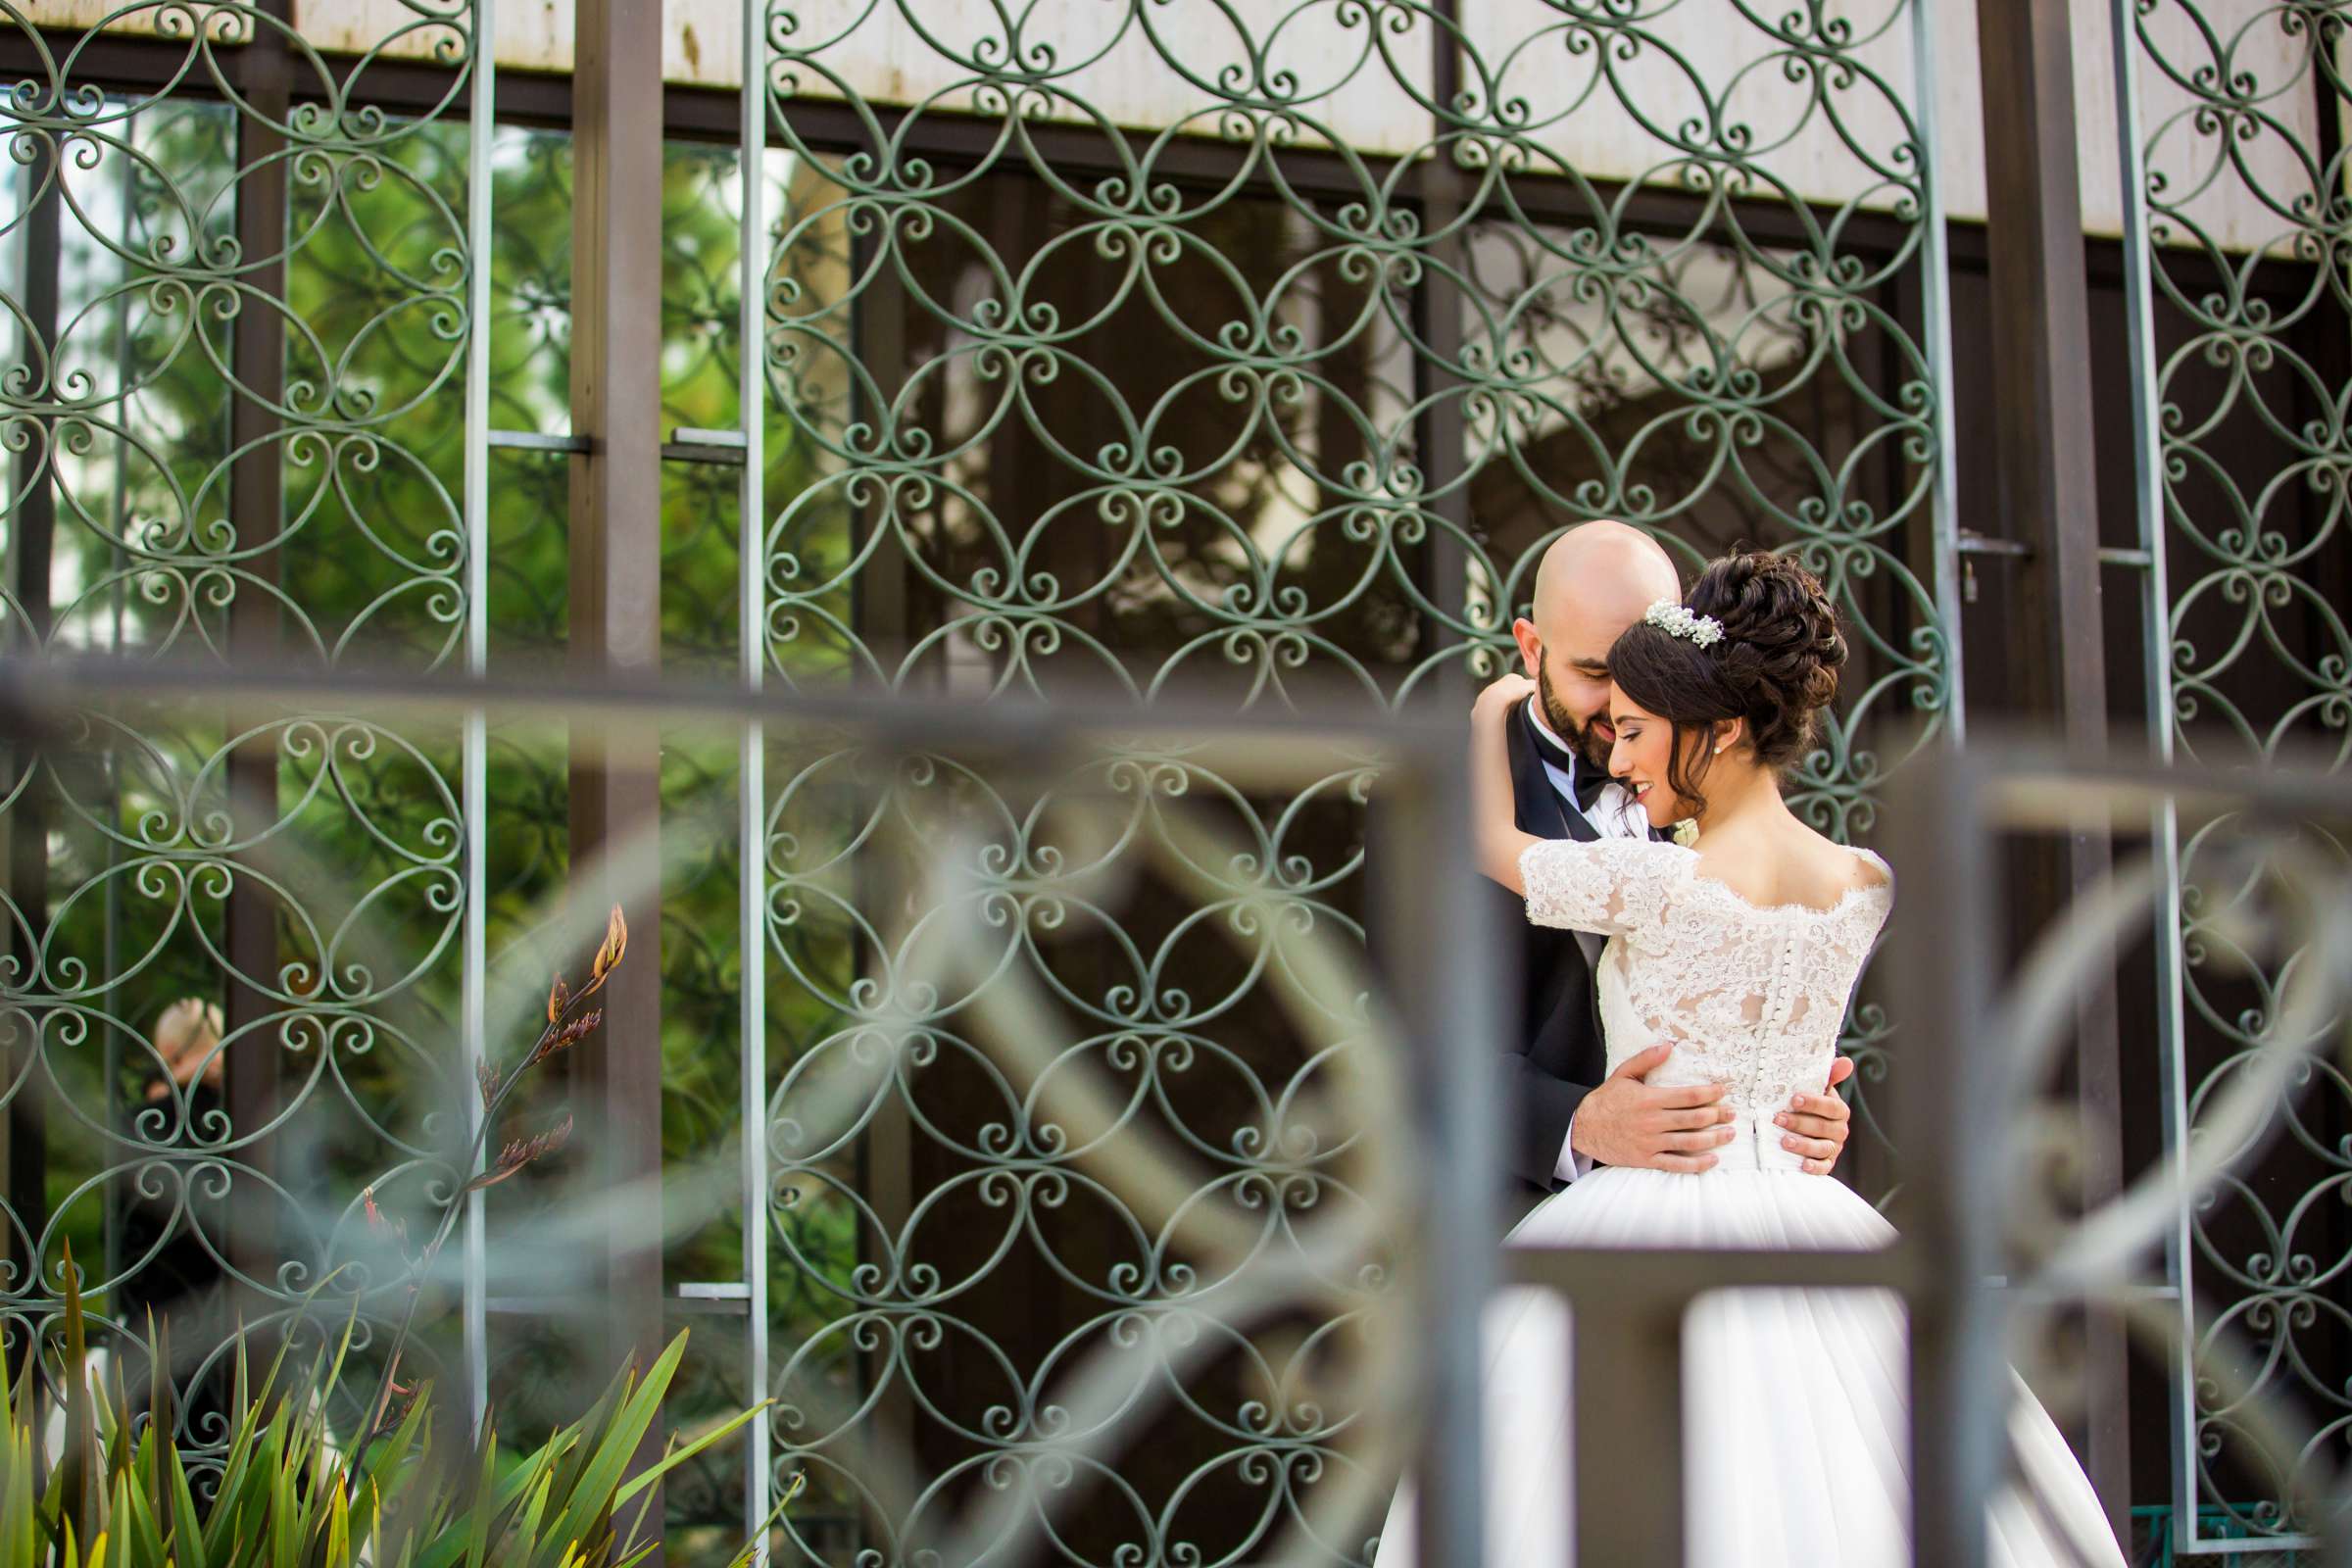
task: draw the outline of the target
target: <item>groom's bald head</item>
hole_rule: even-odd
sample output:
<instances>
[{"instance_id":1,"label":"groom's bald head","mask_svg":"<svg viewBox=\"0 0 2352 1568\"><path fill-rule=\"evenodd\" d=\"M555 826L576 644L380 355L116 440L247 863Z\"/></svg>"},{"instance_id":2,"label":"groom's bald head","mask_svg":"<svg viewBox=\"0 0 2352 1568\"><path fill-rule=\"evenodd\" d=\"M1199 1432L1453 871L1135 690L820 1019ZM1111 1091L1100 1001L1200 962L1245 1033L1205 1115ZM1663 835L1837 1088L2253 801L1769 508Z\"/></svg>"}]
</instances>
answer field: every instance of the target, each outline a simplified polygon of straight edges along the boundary
<instances>
[{"instance_id":1,"label":"groom's bald head","mask_svg":"<svg viewBox=\"0 0 2352 1568\"><path fill-rule=\"evenodd\" d=\"M1613 735L1605 720L1609 692L1607 655L1619 635L1660 598L1679 601L1682 587L1671 560L1651 536L1621 522L1601 519L1572 528L1548 547L1539 562L1532 593L1532 614L1512 626L1528 672L1544 688L1541 699L1545 720L1596 766L1604 766Z\"/></svg>"},{"instance_id":2,"label":"groom's bald head","mask_svg":"<svg viewBox=\"0 0 2352 1568\"><path fill-rule=\"evenodd\" d=\"M1532 594L1533 622L1541 638L1563 643L1577 627L1604 633L1609 644L1659 598L1680 599L1681 585L1669 556L1649 535L1621 522L1601 519L1570 529L1545 550L1539 562Z\"/></svg>"}]
</instances>

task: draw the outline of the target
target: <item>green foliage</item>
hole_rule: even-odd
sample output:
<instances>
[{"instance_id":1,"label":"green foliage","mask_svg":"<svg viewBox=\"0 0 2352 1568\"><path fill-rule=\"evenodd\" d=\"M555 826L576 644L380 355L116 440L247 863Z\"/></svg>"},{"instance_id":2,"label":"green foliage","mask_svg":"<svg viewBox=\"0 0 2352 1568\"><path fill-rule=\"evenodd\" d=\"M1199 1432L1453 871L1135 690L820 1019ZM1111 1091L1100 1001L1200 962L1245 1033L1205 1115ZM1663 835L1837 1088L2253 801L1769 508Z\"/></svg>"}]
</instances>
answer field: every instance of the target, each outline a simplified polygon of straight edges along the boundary
<instances>
[{"instance_id":1,"label":"green foliage","mask_svg":"<svg viewBox=\"0 0 2352 1568\"><path fill-rule=\"evenodd\" d=\"M172 1443L170 1378L153 1372L145 1406L91 1387L79 1292L68 1285L61 1378L64 1442L54 1456L44 1451L46 1417L62 1400L43 1395L37 1366L28 1364L13 1388L0 1378L0 1568L624 1568L649 1554L659 1523L645 1518L652 1485L759 1415L755 1408L716 1424L634 1475L629 1474L686 1350L681 1332L643 1377L624 1371L588 1412L525 1454L501 1449L487 1425L477 1440L452 1441L435 1420L432 1388L423 1387L383 1438L350 1454L324 1420L351 1337L305 1369L289 1369L282 1349L256 1387L239 1345L230 1440L214 1485L200 1486ZM753 1560L749 1542L727 1558L728 1568Z\"/></svg>"}]
</instances>

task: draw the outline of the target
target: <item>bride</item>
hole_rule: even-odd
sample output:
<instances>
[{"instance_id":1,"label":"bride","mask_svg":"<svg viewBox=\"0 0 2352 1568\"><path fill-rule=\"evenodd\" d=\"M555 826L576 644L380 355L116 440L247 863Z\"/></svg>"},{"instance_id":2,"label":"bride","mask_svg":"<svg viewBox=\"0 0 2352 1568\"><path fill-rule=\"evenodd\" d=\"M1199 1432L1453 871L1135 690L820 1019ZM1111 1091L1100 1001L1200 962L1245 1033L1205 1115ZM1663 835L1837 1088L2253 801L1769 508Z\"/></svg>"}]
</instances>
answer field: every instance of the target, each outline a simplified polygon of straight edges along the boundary
<instances>
[{"instance_id":1,"label":"bride","mask_svg":"<svg viewBox=\"0 0 2352 1568\"><path fill-rule=\"evenodd\" d=\"M1850 994L1892 905L1891 872L1878 857L1836 844L1801 823L1781 799L1780 772L1807 753L1846 654L1834 610L1817 578L1791 560L1755 552L1713 562L1681 605L1661 600L1610 649L1612 770L1658 828L1694 820L1695 839L1543 840L1515 829L1503 724L1533 683L1513 674L1486 688L1472 712L1472 800L1480 870L1524 897L1529 921L1609 937L1595 974L1611 1070L1656 1041L1674 1047L1652 1086L1725 1085L1730 1091L1693 1172L1603 1166L1551 1196L1513 1230L1507 1246L1859 1250L1886 1245L1892 1228L1841 1182L1806 1176L1774 1125L1795 1092L1824 1089ZM1899 1302L1886 1293L1741 1290L1703 1297L1687 1328L1689 1561L1709 1568L1896 1568L1910 1561L1903 1327ZM1522 1568L1570 1562L1566 1308L1549 1293L1521 1287L1494 1299L1485 1321L1488 1563ZM2027 1496L2014 1485L1990 1504L1987 1560L2000 1565L2123 1565L2097 1497L2051 1421L2015 1378L2008 1433ZM1411 1488L1400 1491L1381 1538L1377 1568L1409 1568L1414 1548Z\"/></svg>"}]
</instances>

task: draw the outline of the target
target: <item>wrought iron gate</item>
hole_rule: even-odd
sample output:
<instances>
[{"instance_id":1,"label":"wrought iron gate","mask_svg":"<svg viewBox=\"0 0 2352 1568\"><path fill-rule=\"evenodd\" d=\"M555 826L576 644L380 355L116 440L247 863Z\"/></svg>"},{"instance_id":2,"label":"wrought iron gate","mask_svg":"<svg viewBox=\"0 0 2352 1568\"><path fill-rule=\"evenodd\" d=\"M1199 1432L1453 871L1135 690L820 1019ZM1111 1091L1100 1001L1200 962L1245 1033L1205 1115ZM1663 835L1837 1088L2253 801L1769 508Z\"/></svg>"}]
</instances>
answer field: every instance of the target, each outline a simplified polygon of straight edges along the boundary
<instances>
[{"instance_id":1,"label":"wrought iron gate","mask_svg":"<svg viewBox=\"0 0 2352 1568\"><path fill-rule=\"evenodd\" d=\"M2178 2L2114 7L2134 440L2147 710L2157 756L2236 766L2309 757L2340 769L2352 745L2352 642L2342 612L2347 535L2337 478L2351 446L2339 410L2347 377L2341 273L2348 220L2341 126L2348 89L2337 56L2349 19L2340 8L2233 14ZM2340 1466L2346 1428L2341 1290L2352 1239L2322 1216L2352 1176L2344 1137L2345 1078L2324 1066L2280 1100L2278 1116L2292 1134L2237 1165L2210 1197L2182 1207L2167 1252L2182 1346L2174 1373L2172 1531L2180 1553L2318 1546L2317 1524L2283 1506L2284 1475L2249 1476L2241 1443L2248 1406L2267 1396L2304 1413L2312 1437L2292 1469L2309 1479ZM2225 816L2184 834L2168 814L2155 829L2166 871L2164 929L2179 940L2158 942L2156 1028L2169 1156L2177 1160L2209 1136L2213 1106L2285 1028L2279 990L2307 955L2236 950L2231 925L2272 911L2278 885L2229 871L2235 846L2275 825ZM2323 864L2343 862L2341 836L2312 824L2304 840ZM2210 1363L2222 1355L2247 1363L2233 1391L2216 1381Z\"/></svg>"},{"instance_id":2,"label":"wrought iron gate","mask_svg":"<svg viewBox=\"0 0 2352 1568\"><path fill-rule=\"evenodd\" d=\"M1913 0L1847 15L1742 4L1305 0L1266 12L1154 0L1023 10L753 0L691 17L737 45L739 91L672 86L626 0L579 6L568 81L494 69L492 0L382 0L319 21L270 0L133 3L62 22L0 0L16 194L7 224L10 653L83 652L511 678L563 659L625 679L685 667L802 692L1053 701L1100 689L1264 714L1346 688L1374 711L1457 704L1498 662L1542 546L1580 519L1626 517L1696 561L1742 540L1800 552L1840 597L1860 654L1828 742L1797 778L1797 807L1838 836L1867 836L1888 773L1960 726L1964 572L2002 552L1962 520L1937 95L1959 29ZM658 891L630 894L640 947L588 1077L614 1180L734 1159L737 1192L682 1236L616 1227L600 1257L625 1345L688 1310L743 1331L704 1371L713 1403L767 1390L782 1402L740 1465L669 1491L676 1525L761 1514L785 1474L810 1475L794 1540L814 1560L904 1539L836 1452L861 1423L910 1443L943 1499L1036 1437L1051 1372L1087 1334L1178 1311L1193 1285L1108 1194L1090 1230L1067 1205L1072 1156L987 1069L956 1006L897 1021L932 1044L847 1139L811 1139L798 1102L871 1046L890 955L887 890L833 784L864 764L791 737L614 730L599 751L555 723L248 716L188 701L112 735L98 797L27 768L9 777L11 1334L38 1330L70 1239L127 1335L173 1271L286 1307L349 1257L357 1202L449 1180L424 1105L456 1106L498 1039L495 976L555 961L545 902L657 824L673 838ZM1353 1028L1299 1035L1257 968L1202 952L1197 923L1136 911L1020 961L1054 977L1083 1062L1121 1075L1137 1110L1278 1211L1345 1195L1331 1165L1281 1146L1285 1112ZM2158 289L2203 199L2144 168L2250 122L2333 139L2335 6L2266 10L2300 68L2240 70L2213 28L2182 67L2160 5L2119 6L2134 344L2172 310L2245 363L2344 324L2330 267L2343 215L2332 140L2303 165L2314 203L2278 198L2293 256L2216 231L2200 266L2229 278L2283 264L2318 281L2290 320L2247 290ZM2273 590L2304 593L2289 699L2266 684L2245 729L2344 728L2344 629L2318 585L2342 566L2331 501L2280 527L2216 514L2183 479L2216 440L2150 360L2139 371L2144 526L2152 710L2187 736L2175 691L2233 689L2186 646L2221 594L2275 629ZM1236 1378L1200 1402L1100 1529L1102 1551L1246 1553L1279 1526L1346 1418L1269 1415ZM1224 799L1293 919L1356 933L1363 766L1264 798L1178 758L1144 769L1138 789ZM468 1215L460 1364L477 1405L528 1381L547 1294L491 1251L482 1195ZM2343 440L2337 347L2319 354L2272 474L2332 476ZM2291 1349L2334 1275L2279 1250L2236 1276ZM1874 1101L1900 1052L1871 996L1854 1014L1862 1179L1891 1184ZM155 1041L180 999L219 1005L221 1073L181 1081ZM2177 1508L2249 1496L2194 1470L2199 1436L2228 1418L2183 1405ZM326 905L270 873L276 845L368 893ZM2150 58L2206 113L2157 124L2131 85ZM987 778L869 777L881 814ZM1041 852L1005 801L1007 865ZM348 1272L331 1289L375 1311L382 1284ZM825 1428L811 1413L846 1389L856 1419Z\"/></svg>"}]
</instances>

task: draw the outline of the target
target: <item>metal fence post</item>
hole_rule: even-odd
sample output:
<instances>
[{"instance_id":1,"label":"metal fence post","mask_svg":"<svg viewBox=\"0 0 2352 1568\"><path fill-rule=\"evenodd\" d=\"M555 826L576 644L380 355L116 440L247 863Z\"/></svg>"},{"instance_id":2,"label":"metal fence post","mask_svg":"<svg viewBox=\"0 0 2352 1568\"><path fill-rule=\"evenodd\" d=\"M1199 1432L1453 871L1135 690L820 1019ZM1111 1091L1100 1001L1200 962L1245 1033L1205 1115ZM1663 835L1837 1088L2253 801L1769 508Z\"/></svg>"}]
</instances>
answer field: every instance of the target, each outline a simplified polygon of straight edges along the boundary
<instances>
[{"instance_id":1,"label":"metal fence post","mask_svg":"<svg viewBox=\"0 0 2352 1568\"><path fill-rule=\"evenodd\" d=\"M488 489L491 358L492 146L495 136L495 0L474 0L466 191L467 318L463 515L466 534L465 666L468 675L480 680L488 674ZM466 1071L461 1082L471 1082L486 1060L486 987L487 722L482 710L468 710L462 731L462 813L465 833L461 1034ZM487 1263L483 1192L467 1195L463 1241L463 1347L468 1408L477 1435L488 1411ZM467 1127L478 1138L483 1106L468 1096Z\"/></svg>"},{"instance_id":2,"label":"metal fence post","mask_svg":"<svg viewBox=\"0 0 2352 1568\"><path fill-rule=\"evenodd\" d=\"M1494 963L1461 962L1459 955L1493 955L1493 901L1469 869L1463 772L1458 764L1438 774L1416 767L1387 800L1376 819L1381 836L1367 851L1400 864L1436 864L1445 872L1419 887L1407 876L1380 877L1380 922L1389 932L1445 932L1448 941L1403 940L1392 944L1397 967L1394 989L1409 1031L1411 1076L1431 1175L1418 1244L1425 1249L1430 1402L1418 1463L1418 1562L1436 1565L1482 1563L1484 1486L1481 1315L1498 1272L1499 1171L1489 1155L1499 1112L1494 1077L1500 1027L1495 1002L1511 982L1496 983Z\"/></svg>"},{"instance_id":3,"label":"metal fence post","mask_svg":"<svg viewBox=\"0 0 2352 1568\"><path fill-rule=\"evenodd\" d=\"M1911 8L1914 118L1925 197L1920 270L1921 342L1933 379L1936 403L1935 468L1931 525L1926 553L1932 558L1936 612L1946 637L1949 680L1944 731L1955 745L1966 736L1965 676L1962 632L1963 580L1959 553L1957 415L1952 344L1949 227L1940 163L1942 124L1936 102L1940 62L1935 40L1935 8L1925 0L1916 0Z\"/></svg>"},{"instance_id":4,"label":"metal fence post","mask_svg":"<svg viewBox=\"0 0 2352 1568\"><path fill-rule=\"evenodd\" d=\"M739 670L747 692L762 689L766 660L764 572L766 567L764 304L768 259L764 0L743 0L744 78L741 97L740 163L743 190L740 290L739 417L745 441L739 499ZM766 1037L765 729L751 720L740 737L738 848L740 981L742 1258L747 1304L745 1354L748 1398L756 1402L768 1393ZM745 1528L759 1539L754 1568L763 1568L768 1559L770 1423L764 1412L745 1434Z\"/></svg>"},{"instance_id":5,"label":"metal fence post","mask_svg":"<svg viewBox=\"0 0 2352 1568\"><path fill-rule=\"evenodd\" d=\"M1915 909L1907 919L1935 922L1936 937L1899 932L1889 949L1911 1048L1896 1085L1896 1108L1910 1177L1900 1244L1909 1256L1910 1429L1914 1561L1918 1568L1978 1568L1985 1560L1986 1505L1997 1478L2008 1384L2001 1374L2002 1302L1985 1282L1996 1271L2002 1179L1999 1143L1953 1106L2008 1103L1996 1081L2005 1057L1982 1026L1997 982L2000 921L1991 884L1997 869L1984 821L1983 765L1973 755L1954 751L1914 767L1888 809L1889 849L1912 886L1936 889L1936 907Z\"/></svg>"},{"instance_id":6,"label":"metal fence post","mask_svg":"<svg viewBox=\"0 0 2352 1568\"><path fill-rule=\"evenodd\" d=\"M2140 139L2136 18L2132 0L2115 0L2110 14L2124 221L2123 258L2127 337L2130 342L2135 522L2146 564L2141 576L2142 651L2151 751L2160 766L2174 761L2174 704L2158 379L2161 372L2154 338L2154 294L2147 234L2146 158ZM2180 861L2178 804L2168 795L2155 809L2151 835L2160 865L2159 905L2153 930L2156 984L2157 1060L2165 1117L2164 1157L2177 1175L2184 1165L2188 1128L2180 940ZM2185 1204L2167 1235L2167 1280L2178 1300L2180 1346L2172 1365L2171 1529L2173 1539L2190 1545L2198 1541L2192 1451L2195 1396L2194 1304L2185 1288L2191 1245Z\"/></svg>"}]
</instances>

